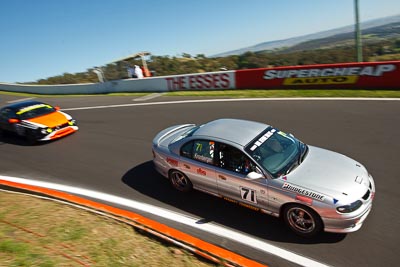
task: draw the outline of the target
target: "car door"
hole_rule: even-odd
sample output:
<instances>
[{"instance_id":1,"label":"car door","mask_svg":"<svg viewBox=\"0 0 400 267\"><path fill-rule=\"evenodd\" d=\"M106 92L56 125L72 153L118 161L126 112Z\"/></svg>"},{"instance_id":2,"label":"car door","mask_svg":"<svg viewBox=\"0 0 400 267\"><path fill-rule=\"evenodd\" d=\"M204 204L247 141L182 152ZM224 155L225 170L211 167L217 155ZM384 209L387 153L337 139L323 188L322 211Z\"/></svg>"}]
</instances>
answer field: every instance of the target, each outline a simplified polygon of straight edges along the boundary
<instances>
[{"instance_id":1,"label":"car door","mask_svg":"<svg viewBox=\"0 0 400 267\"><path fill-rule=\"evenodd\" d=\"M216 162L217 167L216 170L218 193L222 196L231 200L238 201L250 206L267 209L268 201L267 178L252 179L248 178L247 175L251 172L257 171L256 164L240 150L232 146L222 143L218 143Z\"/></svg>"},{"instance_id":2,"label":"car door","mask_svg":"<svg viewBox=\"0 0 400 267\"><path fill-rule=\"evenodd\" d=\"M180 161L181 159L182 172L186 174L189 178L196 189L209 193L217 195L218 193L216 179L214 162L214 158L215 142L211 140L206 140L201 139L197 140L193 140L183 145L180 152L181 156Z\"/></svg>"}]
</instances>

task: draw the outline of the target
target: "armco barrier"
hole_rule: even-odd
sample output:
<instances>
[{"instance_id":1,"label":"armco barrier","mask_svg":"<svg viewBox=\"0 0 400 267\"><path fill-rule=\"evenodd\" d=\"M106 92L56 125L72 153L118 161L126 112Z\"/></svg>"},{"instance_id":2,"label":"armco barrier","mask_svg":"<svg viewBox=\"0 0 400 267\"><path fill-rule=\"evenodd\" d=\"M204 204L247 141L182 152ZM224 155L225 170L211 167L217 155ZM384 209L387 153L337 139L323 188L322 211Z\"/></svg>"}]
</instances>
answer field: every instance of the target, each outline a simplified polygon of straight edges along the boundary
<instances>
[{"instance_id":1,"label":"armco barrier","mask_svg":"<svg viewBox=\"0 0 400 267\"><path fill-rule=\"evenodd\" d=\"M0 91L21 92L39 94L97 94L123 92L160 92L194 90L215 90L238 89L350 89L400 89L400 61L386 61L379 62L348 63L267 68L201 73L170 76L153 77L141 79L132 79L109 81L102 83L63 85L29 85L0 83Z\"/></svg>"},{"instance_id":2,"label":"armco barrier","mask_svg":"<svg viewBox=\"0 0 400 267\"><path fill-rule=\"evenodd\" d=\"M24 85L20 84L0 83L0 91L17 92L23 93L42 94L51 94L49 95L56 94L92 94L100 91L102 84L84 84L62 85Z\"/></svg>"},{"instance_id":3,"label":"armco barrier","mask_svg":"<svg viewBox=\"0 0 400 267\"><path fill-rule=\"evenodd\" d=\"M323 89L400 89L400 61L388 61L384 62L351 63L341 64L331 64L283 67L241 70L236 71L236 89L243 89L315 89L313 88Z\"/></svg>"}]
</instances>

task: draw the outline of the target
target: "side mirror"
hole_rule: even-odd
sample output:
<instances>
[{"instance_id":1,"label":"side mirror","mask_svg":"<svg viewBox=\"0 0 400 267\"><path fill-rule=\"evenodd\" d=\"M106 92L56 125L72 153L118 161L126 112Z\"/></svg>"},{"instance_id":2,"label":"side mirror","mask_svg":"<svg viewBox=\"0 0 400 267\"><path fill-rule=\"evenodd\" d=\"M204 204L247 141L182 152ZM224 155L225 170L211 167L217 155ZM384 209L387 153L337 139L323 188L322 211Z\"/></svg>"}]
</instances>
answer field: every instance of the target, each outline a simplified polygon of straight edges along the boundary
<instances>
[{"instance_id":1,"label":"side mirror","mask_svg":"<svg viewBox=\"0 0 400 267\"><path fill-rule=\"evenodd\" d=\"M256 172L251 172L246 175L246 179L250 180L254 180L263 178L265 177L261 174Z\"/></svg>"},{"instance_id":2,"label":"side mirror","mask_svg":"<svg viewBox=\"0 0 400 267\"><path fill-rule=\"evenodd\" d=\"M55 106L54 108L56 111L60 110L60 107L59 106Z\"/></svg>"},{"instance_id":3,"label":"side mirror","mask_svg":"<svg viewBox=\"0 0 400 267\"><path fill-rule=\"evenodd\" d=\"M7 121L11 124L19 123L21 121L19 119L11 118Z\"/></svg>"}]
</instances>

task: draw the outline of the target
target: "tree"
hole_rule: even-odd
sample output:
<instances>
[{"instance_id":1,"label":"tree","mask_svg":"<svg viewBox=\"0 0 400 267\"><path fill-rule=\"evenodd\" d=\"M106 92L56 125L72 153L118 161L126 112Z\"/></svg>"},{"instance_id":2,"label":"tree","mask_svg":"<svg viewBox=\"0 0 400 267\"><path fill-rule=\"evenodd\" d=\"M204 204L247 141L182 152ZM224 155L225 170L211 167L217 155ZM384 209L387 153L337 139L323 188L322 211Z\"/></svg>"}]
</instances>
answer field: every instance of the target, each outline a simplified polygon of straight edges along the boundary
<instances>
[{"instance_id":1,"label":"tree","mask_svg":"<svg viewBox=\"0 0 400 267\"><path fill-rule=\"evenodd\" d=\"M184 53L180 56L158 56L152 55L148 61L148 66L149 70L155 72L157 76L184 74L219 71L222 67L230 70L259 68L263 68L273 66L289 66L315 64L342 63L354 61L355 49L353 45L349 44L343 44L334 47L330 46L328 41L333 41L332 39L326 40L318 40L318 44L321 46L317 49L315 44L308 42L292 47L278 49L258 52L247 52L243 54L224 57L207 58L204 54L199 54L193 57L189 53ZM377 55L382 55L391 54L393 59L400 59L398 55L400 46L400 38L394 38L371 43L365 43L363 47L363 53L365 60L384 60L384 57L377 57ZM32 84L65 84L88 83L98 82L97 75L89 68L86 72L73 74L65 73L61 75L39 80ZM105 75L107 80L123 79L127 77L126 65L142 65L141 59L131 59L127 61L115 64L109 64L101 67Z\"/></svg>"},{"instance_id":2,"label":"tree","mask_svg":"<svg viewBox=\"0 0 400 267\"><path fill-rule=\"evenodd\" d=\"M400 48L400 39L396 39L394 43L394 47L396 48Z\"/></svg>"}]
</instances>

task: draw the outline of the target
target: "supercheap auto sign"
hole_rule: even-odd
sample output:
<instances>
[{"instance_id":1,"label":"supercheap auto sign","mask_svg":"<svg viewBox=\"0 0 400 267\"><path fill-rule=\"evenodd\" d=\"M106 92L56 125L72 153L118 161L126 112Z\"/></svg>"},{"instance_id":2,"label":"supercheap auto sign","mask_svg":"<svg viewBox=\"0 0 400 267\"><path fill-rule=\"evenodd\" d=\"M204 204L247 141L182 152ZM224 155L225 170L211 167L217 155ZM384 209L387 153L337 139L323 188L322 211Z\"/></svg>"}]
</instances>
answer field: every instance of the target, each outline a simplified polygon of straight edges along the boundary
<instances>
[{"instance_id":1,"label":"supercheap auto sign","mask_svg":"<svg viewBox=\"0 0 400 267\"><path fill-rule=\"evenodd\" d=\"M305 66L283 67L257 69L241 70L236 71L236 89L244 89L256 88L263 89L286 88L319 88L344 89L348 88L373 89L399 89L400 71L400 61L387 61L385 62L351 63L341 64L311 65Z\"/></svg>"}]
</instances>

